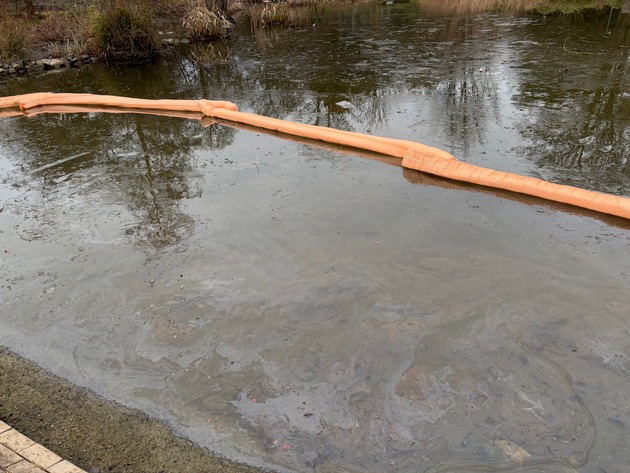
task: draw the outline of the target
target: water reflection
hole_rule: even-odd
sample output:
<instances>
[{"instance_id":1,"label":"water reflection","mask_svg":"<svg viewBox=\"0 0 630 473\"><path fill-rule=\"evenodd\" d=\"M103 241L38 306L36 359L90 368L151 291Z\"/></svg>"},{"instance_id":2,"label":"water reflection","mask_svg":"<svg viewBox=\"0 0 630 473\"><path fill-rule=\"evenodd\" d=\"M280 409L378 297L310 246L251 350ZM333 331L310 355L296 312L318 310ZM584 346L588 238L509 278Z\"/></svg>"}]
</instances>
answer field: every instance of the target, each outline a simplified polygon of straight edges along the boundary
<instances>
[{"instance_id":1,"label":"water reflection","mask_svg":"<svg viewBox=\"0 0 630 473\"><path fill-rule=\"evenodd\" d=\"M37 188L46 201L89 185L95 178L109 191L104 197L109 204L122 204L133 214L133 222L127 225L124 232L135 243L149 249L158 249L177 244L193 232L194 221L182 211L181 200L201 197L204 178L199 172L200 165L195 154L200 150L219 150L229 145L233 140L234 130L224 127L214 127L203 130L196 121L170 119L131 114L112 116L97 113L52 115L30 119L13 119L8 137L9 146L13 153L22 157L21 167L26 176L15 184L25 188Z\"/></svg>"},{"instance_id":2,"label":"water reflection","mask_svg":"<svg viewBox=\"0 0 630 473\"><path fill-rule=\"evenodd\" d=\"M630 96L630 86L628 80L628 49L626 45L630 28L630 16L624 15L617 19L610 37L596 42L592 40L601 28L601 23L585 25L581 37L573 38L571 47L579 47L579 51L565 48L563 64L542 64L543 74L523 74L519 104L531 111L526 124L521 130L524 137L532 143L525 151L536 163L542 174L558 182L623 194L629 193L630 166L627 161L630 156L630 110L627 103ZM542 68L532 59L525 71L530 72Z\"/></svg>"},{"instance_id":3,"label":"water reflection","mask_svg":"<svg viewBox=\"0 0 630 473\"><path fill-rule=\"evenodd\" d=\"M283 117L282 110L292 110L291 117L311 123L340 128L403 133L421 141L427 136L435 136L436 125L442 142L462 159L505 166L510 170L545 176L557 181L574 183L591 189L627 194L630 188L623 156L628 152L624 135L630 123L624 105L629 92L626 78L629 25L628 15L614 15L609 36L601 35L609 16L593 18L579 17L521 18L507 19L490 15L443 17L422 17L413 7L396 5L389 9L355 9L333 12L316 25L316 36L308 36L307 32L265 32L265 40L253 54L255 62L241 64L241 75L257 78L256 85L264 90L251 106L257 113ZM405 124L405 117L391 115L399 106L395 97L409 94L424 110L402 108L413 126ZM518 154L533 165L525 168L510 164ZM355 103L356 108L345 111L336 106L341 99ZM567 180L567 176L587 175L592 170L591 178ZM310 53L334 49L339 55ZM613 133L607 123L613 124L617 131ZM590 126L574 120L591 121Z\"/></svg>"},{"instance_id":4,"label":"water reflection","mask_svg":"<svg viewBox=\"0 0 630 473\"><path fill-rule=\"evenodd\" d=\"M330 9L312 28L294 31L262 30L251 36L247 30L231 40L229 61L205 62L197 50L182 49L166 61L139 69L99 70L93 79L87 70L76 73L79 77L47 78L39 82L70 91L94 90L98 92L152 98L215 98L236 101L241 110L313 124L418 140L446 149L465 161L616 194L630 194L627 159L630 133L627 70L630 25L629 14L613 14L609 35L602 34L609 16L590 18L580 16L558 17L450 16L424 15L417 5L393 5L385 7ZM34 84L9 83L5 92L33 90Z\"/></svg>"}]
</instances>

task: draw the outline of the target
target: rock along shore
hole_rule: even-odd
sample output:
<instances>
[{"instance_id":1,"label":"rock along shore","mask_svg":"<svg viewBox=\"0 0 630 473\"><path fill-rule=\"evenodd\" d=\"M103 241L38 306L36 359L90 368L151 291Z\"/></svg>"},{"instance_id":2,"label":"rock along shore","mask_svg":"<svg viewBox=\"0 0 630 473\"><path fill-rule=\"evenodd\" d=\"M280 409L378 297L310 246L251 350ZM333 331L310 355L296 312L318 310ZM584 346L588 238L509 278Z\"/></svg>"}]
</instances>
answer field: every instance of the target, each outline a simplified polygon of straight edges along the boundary
<instances>
[{"instance_id":1,"label":"rock along shore","mask_svg":"<svg viewBox=\"0 0 630 473\"><path fill-rule=\"evenodd\" d=\"M6 78L13 75L28 75L39 74L47 72L73 68L78 68L83 65L98 62L98 58L92 56L82 55L83 56L65 58L41 59L29 61L25 60L15 61L8 63L0 63L0 79Z\"/></svg>"}]
</instances>

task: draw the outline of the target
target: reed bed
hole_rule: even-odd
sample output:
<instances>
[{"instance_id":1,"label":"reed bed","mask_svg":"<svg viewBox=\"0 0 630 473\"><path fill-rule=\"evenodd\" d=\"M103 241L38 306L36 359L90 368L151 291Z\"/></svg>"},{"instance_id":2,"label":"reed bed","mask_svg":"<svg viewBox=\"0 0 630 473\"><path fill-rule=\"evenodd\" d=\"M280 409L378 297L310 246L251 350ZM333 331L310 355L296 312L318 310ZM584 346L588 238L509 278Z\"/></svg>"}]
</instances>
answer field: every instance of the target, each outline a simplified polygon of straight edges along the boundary
<instances>
[{"instance_id":1,"label":"reed bed","mask_svg":"<svg viewBox=\"0 0 630 473\"><path fill-rule=\"evenodd\" d=\"M52 2L49 11L32 11L27 0L0 1L0 58L5 61L23 58L32 50L47 48L48 54L58 57L85 55L96 56L106 60L127 60L131 58L148 58L159 54L162 45L158 35L161 30L174 31L187 36L194 42L207 42L225 38L235 26L234 16L239 22L247 24L255 31L276 27L287 28L301 28L310 26L316 19L321 8L329 5L349 3L353 4L370 2L389 3L385 0L72 0ZM427 14L444 15L461 15L492 11L508 12L571 13L582 11L608 12L612 8L620 8L628 4L628 0L412 0ZM205 56L210 57L215 53L210 50ZM41 9L42 2L34 3ZM222 61L222 52L216 57Z\"/></svg>"}]
</instances>

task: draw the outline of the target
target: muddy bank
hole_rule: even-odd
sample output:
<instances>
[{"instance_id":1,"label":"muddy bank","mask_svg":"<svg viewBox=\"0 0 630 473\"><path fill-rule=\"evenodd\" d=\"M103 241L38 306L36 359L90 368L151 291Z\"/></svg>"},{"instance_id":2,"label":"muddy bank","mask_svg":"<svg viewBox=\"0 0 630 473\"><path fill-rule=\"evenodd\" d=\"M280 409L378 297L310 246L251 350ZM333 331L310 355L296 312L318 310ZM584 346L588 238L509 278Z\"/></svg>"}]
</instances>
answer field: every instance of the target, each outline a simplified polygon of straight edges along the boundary
<instances>
[{"instance_id":1,"label":"muddy bank","mask_svg":"<svg viewBox=\"0 0 630 473\"><path fill-rule=\"evenodd\" d=\"M46 372L37 365L14 354L5 348L0 347L0 418L21 432L89 472L192 472L254 473L258 470L214 457L207 451L184 439L174 436L167 426L140 413L109 402Z\"/></svg>"}]
</instances>

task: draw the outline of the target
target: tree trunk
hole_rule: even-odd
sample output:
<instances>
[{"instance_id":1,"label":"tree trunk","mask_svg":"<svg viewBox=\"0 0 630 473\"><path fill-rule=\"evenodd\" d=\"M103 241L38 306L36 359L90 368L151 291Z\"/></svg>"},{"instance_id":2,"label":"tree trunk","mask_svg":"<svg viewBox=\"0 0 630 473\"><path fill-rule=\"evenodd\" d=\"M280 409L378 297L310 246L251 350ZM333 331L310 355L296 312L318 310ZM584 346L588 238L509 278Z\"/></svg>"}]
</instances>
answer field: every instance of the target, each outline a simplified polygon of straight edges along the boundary
<instances>
[{"instance_id":1,"label":"tree trunk","mask_svg":"<svg viewBox=\"0 0 630 473\"><path fill-rule=\"evenodd\" d=\"M33 0L25 0L25 11L28 18L31 18L35 16L35 10L33 2Z\"/></svg>"}]
</instances>

